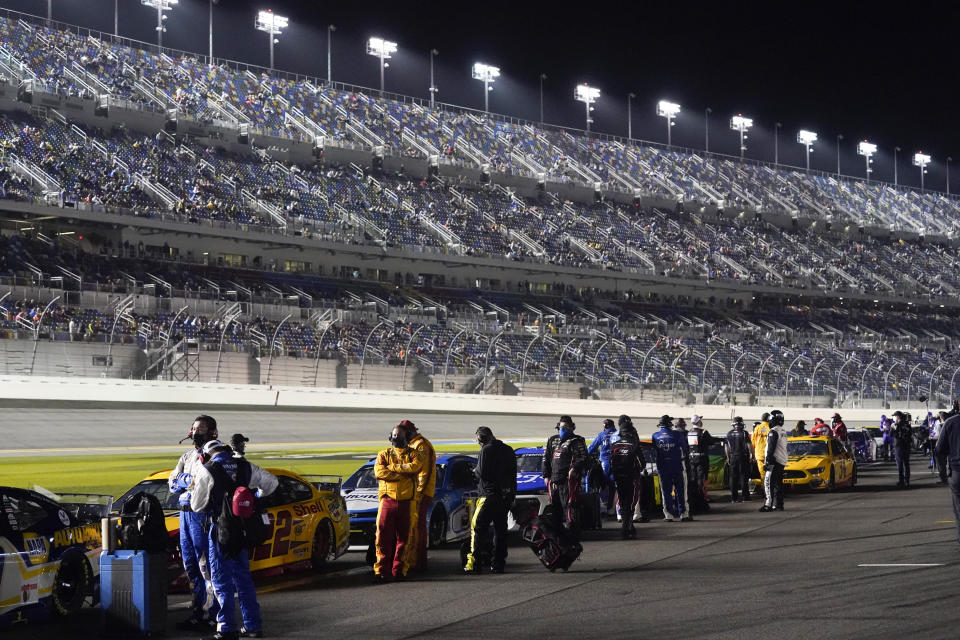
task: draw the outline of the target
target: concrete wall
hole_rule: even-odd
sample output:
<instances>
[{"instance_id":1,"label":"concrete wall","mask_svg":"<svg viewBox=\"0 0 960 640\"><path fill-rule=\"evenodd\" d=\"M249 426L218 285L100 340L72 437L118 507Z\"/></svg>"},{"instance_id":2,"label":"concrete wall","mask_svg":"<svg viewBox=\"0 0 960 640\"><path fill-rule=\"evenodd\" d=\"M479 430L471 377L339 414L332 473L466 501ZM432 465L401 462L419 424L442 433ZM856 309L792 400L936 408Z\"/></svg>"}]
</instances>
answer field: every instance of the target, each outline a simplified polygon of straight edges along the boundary
<instances>
[{"instance_id":1,"label":"concrete wall","mask_svg":"<svg viewBox=\"0 0 960 640\"><path fill-rule=\"evenodd\" d=\"M30 375L33 364L33 375L41 376L90 377L129 377L145 365L145 354L136 346L115 344L110 352L113 365L108 367L106 359L110 347L104 343L61 342L22 340L0 340L0 373ZM32 355L36 344L36 358Z\"/></svg>"}]
</instances>

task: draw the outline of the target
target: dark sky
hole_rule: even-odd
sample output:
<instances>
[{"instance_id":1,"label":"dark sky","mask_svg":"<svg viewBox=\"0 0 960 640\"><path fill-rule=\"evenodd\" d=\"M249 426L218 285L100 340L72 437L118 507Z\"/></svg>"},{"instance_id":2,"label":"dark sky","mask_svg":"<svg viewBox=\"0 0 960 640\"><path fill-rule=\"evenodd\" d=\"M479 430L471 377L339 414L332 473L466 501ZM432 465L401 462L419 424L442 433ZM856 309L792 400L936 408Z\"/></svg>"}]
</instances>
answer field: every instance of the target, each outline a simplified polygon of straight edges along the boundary
<instances>
[{"instance_id":1,"label":"dark sky","mask_svg":"<svg viewBox=\"0 0 960 640\"><path fill-rule=\"evenodd\" d=\"M960 17L960 5L953 3L887 3L681 2L560 3L487 1L321 2L317 0L221 0L215 8L215 56L266 66L269 60L267 35L253 30L254 12L268 7L291 18L291 26L276 47L276 68L324 77L326 73L326 24L338 25L333 42L333 80L373 87L379 84L377 60L365 54L365 39L373 34L398 41L400 49L387 72L387 90L428 98L430 48L438 49L437 100L482 109L482 85L470 78L470 65L477 60L500 66L502 74L490 96L491 111L537 121L539 73L545 73L545 119L551 123L583 128L583 105L572 100L573 84L586 81L604 91L596 109L594 130L625 136L627 93L634 91L633 137L665 142L665 122L653 114L657 100L666 97L684 106L673 132L674 144L704 148L704 108L711 107L710 150L737 154L737 134L729 129L729 116L739 112L756 120L747 142L747 156L772 161L774 122L781 122L780 161L802 166L804 148L795 142L800 127L817 131L821 138L812 157L813 168L837 171L837 134L841 134L842 173L863 176L864 161L855 151L857 141L867 138L879 145L874 178L893 179L893 148L898 145L900 183L919 185L919 170L909 160L918 149L934 156L925 182L930 188L944 189L946 156L955 153L960 162L960 133L951 127L956 111L952 87L957 83L955 33ZM208 0L182 0L170 14L164 45L206 53ZM111 32L113 24L113 0L52 0L54 19ZM120 0L120 35L155 42L154 14L137 0ZM1 7L41 14L46 12L46 0L0 0ZM960 190L959 173L950 188Z\"/></svg>"}]
</instances>

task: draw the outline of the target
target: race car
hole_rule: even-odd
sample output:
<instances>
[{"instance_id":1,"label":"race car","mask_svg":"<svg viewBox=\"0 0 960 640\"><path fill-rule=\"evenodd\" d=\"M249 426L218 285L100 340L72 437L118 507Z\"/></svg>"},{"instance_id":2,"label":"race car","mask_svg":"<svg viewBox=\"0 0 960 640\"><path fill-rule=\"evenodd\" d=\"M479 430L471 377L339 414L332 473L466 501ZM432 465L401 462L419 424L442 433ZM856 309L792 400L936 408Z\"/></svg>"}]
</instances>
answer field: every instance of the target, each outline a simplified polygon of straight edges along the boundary
<instances>
[{"instance_id":1,"label":"race car","mask_svg":"<svg viewBox=\"0 0 960 640\"><path fill-rule=\"evenodd\" d=\"M871 462L876 461L878 447L873 436L867 428L853 428L848 430L848 440L857 462Z\"/></svg>"},{"instance_id":2,"label":"race car","mask_svg":"<svg viewBox=\"0 0 960 640\"><path fill-rule=\"evenodd\" d=\"M101 534L100 519L110 513L112 496L76 494L59 496L20 488L0 487L0 620L0 629L57 614L64 615L78 610L85 604L95 605L99 600L99 557L101 550Z\"/></svg>"},{"instance_id":3,"label":"race car","mask_svg":"<svg viewBox=\"0 0 960 640\"><path fill-rule=\"evenodd\" d=\"M838 486L852 487L856 484L858 472L855 458L838 439L828 436L804 436L789 438L787 443L788 463L785 468L783 481L786 486L832 491Z\"/></svg>"},{"instance_id":4,"label":"race car","mask_svg":"<svg viewBox=\"0 0 960 640\"><path fill-rule=\"evenodd\" d=\"M427 521L428 545L434 547L442 543L458 541L470 536L468 501L478 498L478 482L475 473L477 461L475 457L460 455L442 455L437 458L437 478L434 499ZM379 505L378 494L378 482L374 475L375 460L370 460L345 480L341 489L350 519L350 551L366 551L369 560L375 538L377 510Z\"/></svg>"},{"instance_id":5,"label":"race car","mask_svg":"<svg viewBox=\"0 0 960 640\"><path fill-rule=\"evenodd\" d=\"M270 520L270 535L266 541L250 552L250 568L255 578L259 575L274 575L290 569L305 568L320 569L328 562L346 553L349 536L349 521L345 504L339 492L340 480L339 476L305 476L283 469L266 469L278 478L279 484L275 491L259 501ZM115 500L116 509L121 512L125 502L141 491L156 496L165 510L165 525L170 536L168 572L171 590L182 591L188 586L179 551L179 512L178 495L170 493L167 481L171 471L167 470L153 473Z\"/></svg>"},{"instance_id":6,"label":"race car","mask_svg":"<svg viewBox=\"0 0 960 640\"><path fill-rule=\"evenodd\" d=\"M542 464L545 447L525 447L514 449L517 460L517 492L512 509L508 514L508 528L513 531L518 527L513 513L533 513L535 508L537 514L542 513L544 507L550 503L546 482L542 475ZM592 490L590 484L590 473L585 473L582 483L582 492L588 499L582 500L581 520L585 528L598 528L602 526L599 522L600 504L599 497L595 495L600 491L595 481ZM593 474L595 480L598 474ZM587 524L594 523L594 527Z\"/></svg>"}]
</instances>

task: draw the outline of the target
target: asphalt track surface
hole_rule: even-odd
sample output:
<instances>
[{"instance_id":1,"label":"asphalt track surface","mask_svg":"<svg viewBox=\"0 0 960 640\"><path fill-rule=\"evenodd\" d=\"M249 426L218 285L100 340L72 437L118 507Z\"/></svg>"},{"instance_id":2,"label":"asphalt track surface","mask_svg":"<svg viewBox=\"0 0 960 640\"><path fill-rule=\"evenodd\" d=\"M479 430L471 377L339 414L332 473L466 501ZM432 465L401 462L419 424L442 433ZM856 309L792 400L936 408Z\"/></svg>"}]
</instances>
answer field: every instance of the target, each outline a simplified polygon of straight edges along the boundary
<instances>
[{"instance_id":1,"label":"asphalt track surface","mask_svg":"<svg viewBox=\"0 0 960 640\"><path fill-rule=\"evenodd\" d=\"M921 457L914 456L912 488L895 490L896 472L891 462L862 466L859 487L830 494L788 493L785 512L758 513L759 501L730 505L725 495L714 494L712 512L687 523L655 521L638 525L638 540L619 541L615 522L607 521L604 530L584 533L584 554L568 573L548 573L519 539L512 540L506 575L460 576L456 544L431 551L429 573L407 582L374 587L358 553L335 560L325 574L291 574L261 585L259 600L269 638L510 638L514 637L615 638L956 638L960 632L960 607L956 606L960 560L948 488L936 483ZM74 618L4 633L10 639L98 638L98 611L88 610ZM171 596L167 638L196 638L174 631L173 623L185 616L183 596Z\"/></svg>"}]
</instances>

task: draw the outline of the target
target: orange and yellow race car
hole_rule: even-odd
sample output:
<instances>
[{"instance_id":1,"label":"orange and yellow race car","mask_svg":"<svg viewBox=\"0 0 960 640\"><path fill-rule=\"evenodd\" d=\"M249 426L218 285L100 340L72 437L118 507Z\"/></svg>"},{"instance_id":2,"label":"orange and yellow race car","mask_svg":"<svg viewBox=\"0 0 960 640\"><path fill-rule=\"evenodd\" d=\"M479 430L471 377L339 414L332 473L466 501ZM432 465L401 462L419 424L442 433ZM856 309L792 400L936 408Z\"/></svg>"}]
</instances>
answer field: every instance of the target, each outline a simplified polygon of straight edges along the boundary
<instances>
[{"instance_id":1,"label":"orange and yellow race car","mask_svg":"<svg viewBox=\"0 0 960 640\"><path fill-rule=\"evenodd\" d=\"M340 495L341 478L337 476L303 476L289 470L270 468L266 470L278 477L279 484L274 492L260 501L270 520L271 532L267 541L253 549L250 554L250 568L254 575L272 575L294 568L320 569L328 562L344 554L349 545L349 518L344 500ZM165 510L167 531L170 535L170 553L169 572L172 590L186 590L188 583L182 565L179 548L179 508L177 495L170 493L168 485L169 469L153 473L118 498L114 507L121 512L125 502L141 491L156 496Z\"/></svg>"}]
</instances>

